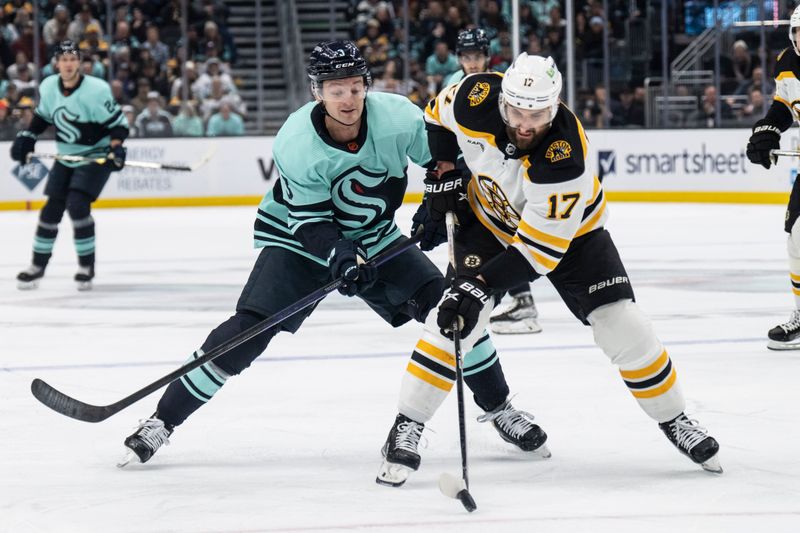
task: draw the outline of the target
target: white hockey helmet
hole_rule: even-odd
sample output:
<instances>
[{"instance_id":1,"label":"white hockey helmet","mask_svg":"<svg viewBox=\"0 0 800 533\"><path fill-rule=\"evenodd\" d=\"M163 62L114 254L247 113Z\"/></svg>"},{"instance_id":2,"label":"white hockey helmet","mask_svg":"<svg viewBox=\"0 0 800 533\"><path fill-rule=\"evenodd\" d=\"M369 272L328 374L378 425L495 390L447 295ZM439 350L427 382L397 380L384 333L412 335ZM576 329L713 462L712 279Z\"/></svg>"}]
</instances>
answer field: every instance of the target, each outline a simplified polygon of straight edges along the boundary
<instances>
[{"instance_id":1,"label":"white hockey helmet","mask_svg":"<svg viewBox=\"0 0 800 533\"><path fill-rule=\"evenodd\" d=\"M550 120L552 121L558 110L559 97L562 87L562 77L552 57L545 57L527 54L523 51L506 71L501 84L502 92L499 98L500 111L504 120L508 122L505 109L505 104L525 110L551 109Z\"/></svg>"},{"instance_id":2,"label":"white hockey helmet","mask_svg":"<svg viewBox=\"0 0 800 533\"><path fill-rule=\"evenodd\" d=\"M796 40L795 33L796 28L800 27L800 4L794 10L790 18L789 31L789 37L793 48L796 54L800 56L800 49L798 49L798 44Z\"/></svg>"}]
</instances>

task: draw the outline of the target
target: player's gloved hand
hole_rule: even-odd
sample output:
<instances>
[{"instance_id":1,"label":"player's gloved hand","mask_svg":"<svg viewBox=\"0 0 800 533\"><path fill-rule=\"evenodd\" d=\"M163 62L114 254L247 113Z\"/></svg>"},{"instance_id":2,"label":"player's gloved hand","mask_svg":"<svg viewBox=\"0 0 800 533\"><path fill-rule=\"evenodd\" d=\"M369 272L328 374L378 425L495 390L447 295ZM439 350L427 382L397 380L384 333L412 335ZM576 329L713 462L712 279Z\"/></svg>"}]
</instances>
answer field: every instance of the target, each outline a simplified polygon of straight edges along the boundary
<instances>
[{"instance_id":1,"label":"player's gloved hand","mask_svg":"<svg viewBox=\"0 0 800 533\"><path fill-rule=\"evenodd\" d=\"M365 258L366 254L361 247L349 239L342 239L337 242L329 255L328 262L333 279L342 278L343 282L338 289L340 293L350 297L371 287L377 279L377 267L366 263Z\"/></svg>"},{"instance_id":2,"label":"player's gloved hand","mask_svg":"<svg viewBox=\"0 0 800 533\"><path fill-rule=\"evenodd\" d=\"M761 164L764 168L769 169L772 162L770 155L771 150L780 148L780 137L781 133L780 129L775 126L758 121L754 127L746 149L746 154L749 160L755 164Z\"/></svg>"},{"instance_id":3,"label":"player's gloved hand","mask_svg":"<svg viewBox=\"0 0 800 533\"><path fill-rule=\"evenodd\" d=\"M419 244L421 250L425 251L429 251L442 243L447 241L446 227L443 221L438 222L434 222L430 216L423 200L412 218L411 234L416 235L422 231L423 237Z\"/></svg>"},{"instance_id":4,"label":"player's gloved hand","mask_svg":"<svg viewBox=\"0 0 800 533\"><path fill-rule=\"evenodd\" d=\"M439 176L434 172L428 171L424 180L425 190L425 204L431 219L435 222L443 221L447 212L452 211L458 219L459 214L468 208L466 188L469 177L467 173L459 169L454 169L443 173Z\"/></svg>"},{"instance_id":5,"label":"player's gloved hand","mask_svg":"<svg viewBox=\"0 0 800 533\"><path fill-rule=\"evenodd\" d=\"M13 142L11 147L10 154L12 159L26 165L28 155L34 151L37 138L37 136L29 131L23 130L18 133Z\"/></svg>"},{"instance_id":6,"label":"player's gloved hand","mask_svg":"<svg viewBox=\"0 0 800 533\"><path fill-rule=\"evenodd\" d=\"M453 280L449 289L445 293L445 297L438 309L437 323L440 328L441 333L449 338L453 338L453 329L454 323L457 319L462 338L468 336L476 326L481 311L491 298L490 290L484 282L475 277L469 276L459 276Z\"/></svg>"},{"instance_id":7,"label":"player's gloved hand","mask_svg":"<svg viewBox=\"0 0 800 533\"><path fill-rule=\"evenodd\" d=\"M125 165L127 150L123 145L120 144L110 148L106 158L107 158L106 165L110 167L111 171L119 171L123 169Z\"/></svg>"}]
</instances>

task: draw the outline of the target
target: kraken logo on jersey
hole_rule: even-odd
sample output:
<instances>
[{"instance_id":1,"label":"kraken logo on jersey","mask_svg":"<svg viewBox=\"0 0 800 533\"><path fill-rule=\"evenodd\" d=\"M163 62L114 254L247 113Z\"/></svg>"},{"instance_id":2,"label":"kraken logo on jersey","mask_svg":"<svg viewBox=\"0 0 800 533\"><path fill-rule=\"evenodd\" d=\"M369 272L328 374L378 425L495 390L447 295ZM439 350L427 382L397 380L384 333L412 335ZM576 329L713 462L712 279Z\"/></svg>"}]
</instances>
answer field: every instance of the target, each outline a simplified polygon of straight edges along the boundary
<instances>
[{"instance_id":1,"label":"kraken logo on jersey","mask_svg":"<svg viewBox=\"0 0 800 533\"><path fill-rule=\"evenodd\" d=\"M520 220L520 215L511 205L502 189L498 186L496 182L487 176L483 175L477 175L477 181L480 188L481 188L482 194L496 215L504 224L510 228L516 229Z\"/></svg>"},{"instance_id":2,"label":"kraken logo on jersey","mask_svg":"<svg viewBox=\"0 0 800 533\"><path fill-rule=\"evenodd\" d=\"M63 106L56 109L53 114L53 122L56 128L56 137L58 141L71 144L75 143L81 138L81 131L75 124L79 117L69 111Z\"/></svg>"},{"instance_id":3,"label":"kraken logo on jersey","mask_svg":"<svg viewBox=\"0 0 800 533\"><path fill-rule=\"evenodd\" d=\"M546 152L545 157L552 163L567 159L571 156L572 149L570 144L563 140L559 140L553 142L548 148Z\"/></svg>"},{"instance_id":4,"label":"kraken logo on jersey","mask_svg":"<svg viewBox=\"0 0 800 533\"><path fill-rule=\"evenodd\" d=\"M484 101L488 95L490 90L490 85L486 82L477 82L473 88L470 91L468 95L469 105L472 107L480 105Z\"/></svg>"},{"instance_id":5,"label":"kraken logo on jersey","mask_svg":"<svg viewBox=\"0 0 800 533\"><path fill-rule=\"evenodd\" d=\"M337 221L341 225L353 229L367 226L380 217L387 211L388 205L385 194L381 194L382 186L387 180L388 172L379 173L369 172L358 165L345 171L333 180L331 190L333 203L337 211ZM338 215L346 213L347 218L343 219Z\"/></svg>"}]
</instances>

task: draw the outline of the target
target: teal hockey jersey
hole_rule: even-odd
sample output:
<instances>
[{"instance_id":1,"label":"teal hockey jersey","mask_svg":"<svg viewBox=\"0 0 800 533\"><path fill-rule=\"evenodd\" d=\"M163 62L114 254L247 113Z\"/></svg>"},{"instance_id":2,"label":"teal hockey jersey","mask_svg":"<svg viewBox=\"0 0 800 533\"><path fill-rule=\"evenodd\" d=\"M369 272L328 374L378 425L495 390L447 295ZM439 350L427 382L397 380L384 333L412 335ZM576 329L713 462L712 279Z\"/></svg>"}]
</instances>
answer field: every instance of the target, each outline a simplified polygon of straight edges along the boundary
<instances>
[{"instance_id":1,"label":"teal hockey jersey","mask_svg":"<svg viewBox=\"0 0 800 533\"><path fill-rule=\"evenodd\" d=\"M420 165L428 164L430 156L422 111L405 97L386 93L368 93L359 137L345 145L338 144L329 137L324 126L324 110L320 104L310 102L292 114L280 129L273 145L273 157L281 178L264 197L259 207L255 224L255 247L280 246L327 266L327 258L317 257L304 248L294 235L303 225L318 222L334 222L344 238L358 240L370 258L384 249L402 234L394 222L394 214L402 203L407 184L408 159Z\"/></svg>"},{"instance_id":2,"label":"teal hockey jersey","mask_svg":"<svg viewBox=\"0 0 800 533\"><path fill-rule=\"evenodd\" d=\"M82 76L78 86L70 90L65 90L58 75L51 75L43 80L39 89L39 102L35 110L36 116L55 127L56 143L58 154L90 156L103 156L107 153L110 142L110 130L117 128L129 129L127 120L111 93L110 86L103 80L90 76ZM62 161L64 165L74 167L85 163L73 163Z\"/></svg>"}]
</instances>

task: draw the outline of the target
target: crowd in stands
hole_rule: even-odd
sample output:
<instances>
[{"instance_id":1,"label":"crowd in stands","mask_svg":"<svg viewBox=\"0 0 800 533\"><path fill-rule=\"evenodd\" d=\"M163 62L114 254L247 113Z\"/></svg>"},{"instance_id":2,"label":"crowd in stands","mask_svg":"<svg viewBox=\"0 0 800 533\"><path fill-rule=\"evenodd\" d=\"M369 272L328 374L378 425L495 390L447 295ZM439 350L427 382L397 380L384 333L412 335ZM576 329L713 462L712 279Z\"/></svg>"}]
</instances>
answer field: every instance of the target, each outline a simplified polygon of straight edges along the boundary
<instances>
[{"instance_id":1,"label":"crowd in stands","mask_svg":"<svg viewBox=\"0 0 800 533\"><path fill-rule=\"evenodd\" d=\"M207 136L243 135L246 109L230 71L237 59L235 45L227 26L229 9L222 0L190 0L186 39L181 36L181 0L112 0L112 12L107 12L105 0L6 0L2 8L0 26L0 139L8 140L26 126L33 114L39 80L56 73L54 51L60 41L68 39L77 43L81 51L83 74L108 80L114 97L120 105L130 124L130 137ZM38 57L35 49L34 24L40 28ZM36 17L33 2L38 2ZM188 83L183 87L184 73Z\"/></svg>"},{"instance_id":2,"label":"crowd in stands","mask_svg":"<svg viewBox=\"0 0 800 533\"><path fill-rule=\"evenodd\" d=\"M504 72L512 61L511 4L509 0L478 0L478 18L476 22L474 2L466 0L410 0L409 5L409 80L403 80L405 56L403 17L403 2L398 0L351 0L350 11L353 38L371 65L376 90L404 94L421 107L439 91L450 74L460 69L455 53L458 31L479 25L491 38L489 70ZM626 49L626 55L642 43L634 41L628 31L639 22L639 28L652 28L646 21L651 2L640 0L609 0L609 17L605 16L603 0L575 0L574 5L576 72L578 85L576 109L588 127L645 127L648 95L643 82L647 76L661 76L661 50L653 49L639 69L623 70L615 51ZM679 85L670 90L676 102L667 112L670 127L710 127L749 126L764 114L763 102L769 105L774 88L772 78L775 56L789 43L782 25L777 36L772 29L768 48L767 83L762 87L764 72L758 60L758 31L743 32L721 59L721 97L714 85ZM566 23L563 0L520 0L520 49L532 54L552 56L562 72L566 71ZM598 73L603 60L603 31L607 26L611 53L611 95L607 94ZM671 37L684 31L682 17L684 0L670 1L669 33ZM636 37L657 43L659 27ZM669 52L671 61L681 49L673 39ZM793 8L788 4L782 18L788 19ZM717 120L716 103L720 98L721 120ZM703 67L713 71L713 63Z\"/></svg>"}]
</instances>

